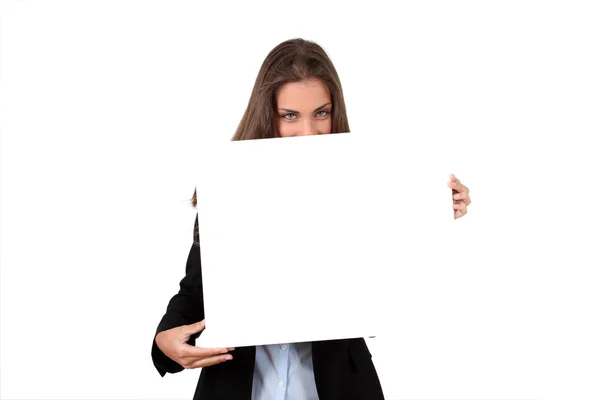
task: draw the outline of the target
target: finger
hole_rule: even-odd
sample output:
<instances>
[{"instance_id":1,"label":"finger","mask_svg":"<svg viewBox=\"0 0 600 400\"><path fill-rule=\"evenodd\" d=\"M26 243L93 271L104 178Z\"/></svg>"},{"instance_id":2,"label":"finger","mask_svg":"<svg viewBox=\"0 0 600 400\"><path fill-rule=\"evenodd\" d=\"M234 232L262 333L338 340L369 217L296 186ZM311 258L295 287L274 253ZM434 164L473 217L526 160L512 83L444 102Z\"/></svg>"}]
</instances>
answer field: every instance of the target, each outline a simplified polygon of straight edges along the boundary
<instances>
[{"instance_id":1,"label":"finger","mask_svg":"<svg viewBox=\"0 0 600 400\"><path fill-rule=\"evenodd\" d=\"M460 181L454 174L450 174L450 179L449 183L456 182L456 183L460 183Z\"/></svg>"},{"instance_id":2,"label":"finger","mask_svg":"<svg viewBox=\"0 0 600 400\"><path fill-rule=\"evenodd\" d=\"M191 363L187 368L199 368L211 366L220 363L227 361L232 360L233 356L229 354L227 355L223 355L210 357L199 360L196 361Z\"/></svg>"},{"instance_id":3,"label":"finger","mask_svg":"<svg viewBox=\"0 0 600 400\"><path fill-rule=\"evenodd\" d=\"M222 348L205 348L194 346L190 346L195 349L187 349L189 351L182 352L180 356L182 358L197 358L202 357L202 358L215 355L221 355L231 351L235 350L235 348L226 348L228 349ZM200 353L195 350L196 349L208 350L212 352L206 352L199 354ZM212 350L216 350L213 353Z\"/></svg>"},{"instance_id":4,"label":"finger","mask_svg":"<svg viewBox=\"0 0 600 400\"><path fill-rule=\"evenodd\" d=\"M457 219L466 215L467 213L467 208L463 208L465 209L455 209L454 212L454 219Z\"/></svg>"},{"instance_id":5,"label":"finger","mask_svg":"<svg viewBox=\"0 0 600 400\"><path fill-rule=\"evenodd\" d=\"M467 207L467 205L464 201L460 201L452 205L455 210L466 211Z\"/></svg>"},{"instance_id":6,"label":"finger","mask_svg":"<svg viewBox=\"0 0 600 400\"><path fill-rule=\"evenodd\" d=\"M200 321L189 325L184 325L184 327L182 331L185 335L190 336L193 334L200 332L205 329L205 320Z\"/></svg>"},{"instance_id":7,"label":"finger","mask_svg":"<svg viewBox=\"0 0 600 400\"><path fill-rule=\"evenodd\" d=\"M468 190L468 187L467 190L462 192L454 193L453 192L452 198L455 200L463 200L469 204L470 202L470 198Z\"/></svg>"},{"instance_id":8,"label":"finger","mask_svg":"<svg viewBox=\"0 0 600 400\"><path fill-rule=\"evenodd\" d=\"M448 186L454 189L455 189L459 188L461 184L459 180L457 179L455 179L448 182Z\"/></svg>"},{"instance_id":9,"label":"finger","mask_svg":"<svg viewBox=\"0 0 600 400\"><path fill-rule=\"evenodd\" d=\"M454 174L450 174L450 179L448 183L447 182L448 187L454 187L452 186L453 184L456 180L456 178Z\"/></svg>"},{"instance_id":10,"label":"finger","mask_svg":"<svg viewBox=\"0 0 600 400\"><path fill-rule=\"evenodd\" d=\"M461 193L465 192L468 193L469 189L465 186L462 184L461 184L459 180L455 180L457 181L450 182L448 183L448 187L452 188L454 192L455 191Z\"/></svg>"},{"instance_id":11,"label":"finger","mask_svg":"<svg viewBox=\"0 0 600 400\"><path fill-rule=\"evenodd\" d=\"M468 206L471 204L471 200L468 194L466 198L462 197L457 197L456 193L454 196L453 194L453 203L456 204L463 202Z\"/></svg>"},{"instance_id":12,"label":"finger","mask_svg":"<svg viewBox=\"0 0 600 400\"><path fill-rule=\"evenodd\" d=\"M223 354L228 352L228 348L205 348L194 346L187 344L183 344L180 351L179 355L183 358L196 357L204 357L202 358Z\"/></svg>"}]
</instances>

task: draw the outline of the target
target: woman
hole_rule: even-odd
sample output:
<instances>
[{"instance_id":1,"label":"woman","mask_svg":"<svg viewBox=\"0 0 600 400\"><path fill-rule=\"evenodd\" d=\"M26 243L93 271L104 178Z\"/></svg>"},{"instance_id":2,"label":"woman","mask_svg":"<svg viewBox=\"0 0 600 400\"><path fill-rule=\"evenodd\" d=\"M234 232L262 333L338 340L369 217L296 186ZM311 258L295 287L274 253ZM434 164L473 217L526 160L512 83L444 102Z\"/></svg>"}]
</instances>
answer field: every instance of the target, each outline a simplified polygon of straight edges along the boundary
<instances>
[{"instance_id":1,"label":"woman","mask_svg":"<svg viewBox=\"0 0 600 400\"><path fill-rule=\"evenodd\" d=\"M193 245L188 258L185 276L180 283L180 291L172 298L158 327L152 349L153 361L161 376L188 368L202 368L194 399L244 399L259 400L282 399L289 400L328 399L383 399L383 392L367 346L363 338L247 347L235 349L211 349L195 347L195 340L205 328L198 228L198 220L196 216ZM273 49L264 61L257 78L246 110L232 140L241 140L350 132L340 80L330 59L321 47L314 43L300 39L285 41ZM470 203L469 190L452 175L448 184L453 190L455 218L464 216ZM196 191L191 201L196 207Z\"/></svg>"}]
</instances>

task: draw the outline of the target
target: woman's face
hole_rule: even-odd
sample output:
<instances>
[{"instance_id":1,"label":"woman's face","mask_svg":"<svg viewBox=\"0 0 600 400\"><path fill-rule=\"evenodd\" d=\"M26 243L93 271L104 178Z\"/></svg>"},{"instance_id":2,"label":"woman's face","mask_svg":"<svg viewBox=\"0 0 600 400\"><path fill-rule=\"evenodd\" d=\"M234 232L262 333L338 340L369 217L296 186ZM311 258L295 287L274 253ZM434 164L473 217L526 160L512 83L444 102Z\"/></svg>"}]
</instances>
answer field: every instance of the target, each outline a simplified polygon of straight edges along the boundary
<instances>
[{"instance_id":1,"label":"woman's face","mask_svg":"<svg viewBox=\"0 0 600 400\"><path fill-rule=\"evenodd\" d=\"M284 85L279 89L276 95L276 116L275 127L280 137L301 136L320 134L327 134L331 133L331 113L332 107L331 96L327 87L319 79L309 79L298 82L291 82Z\"/></svg>"}]
</instances>

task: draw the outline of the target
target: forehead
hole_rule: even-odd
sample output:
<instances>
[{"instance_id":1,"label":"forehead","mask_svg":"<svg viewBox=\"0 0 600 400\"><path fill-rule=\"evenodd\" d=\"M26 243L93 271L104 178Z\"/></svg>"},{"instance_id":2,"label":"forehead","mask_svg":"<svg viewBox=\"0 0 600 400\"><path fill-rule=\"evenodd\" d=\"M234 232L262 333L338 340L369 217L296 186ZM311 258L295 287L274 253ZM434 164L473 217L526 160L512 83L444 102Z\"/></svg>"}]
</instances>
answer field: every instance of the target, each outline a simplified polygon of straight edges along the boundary
<instances>
[{"instance_id":1,"label":"forehead","mask_svg":"<svg viewBox=\"0 0 600 400\"><path fill-rule=\"evenodd\" d=\"M278 108L286 108L298 110L303 109L312 110L324 104L331 102L330 92L324 83L320 80L314 78L297 82L290 82L283 85L278 91L276 96Z\"/></svg>"}]
</instances>

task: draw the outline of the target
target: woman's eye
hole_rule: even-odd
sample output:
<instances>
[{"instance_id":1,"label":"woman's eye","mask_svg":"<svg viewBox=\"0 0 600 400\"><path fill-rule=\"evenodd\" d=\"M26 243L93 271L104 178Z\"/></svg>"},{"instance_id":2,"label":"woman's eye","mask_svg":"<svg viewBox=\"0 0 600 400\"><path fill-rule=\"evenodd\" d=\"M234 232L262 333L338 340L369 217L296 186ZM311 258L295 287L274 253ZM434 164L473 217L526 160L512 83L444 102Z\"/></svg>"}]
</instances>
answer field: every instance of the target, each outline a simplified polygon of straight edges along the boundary
<instances>
[{"instance_id":1,"label":"woman's eye","mask_svg":"<svg viewBox=\"0 0 600 400\"><path fill-rule=\"evenodd\" d=\"M329 115L329 111L320 111L315 115L318 117L325 117Z\"/></svg>"},{"instance_id":2,"label":"woman's eye","mask_svg":"<svg viewBox=\"0 0 600 400\"><path fill-rule=\"evenodd\" d=\"M296 115L292 113L286 113L288 114L283 114L281 117L285 119L296 119Z\"/></svg>"}]
</instances>

